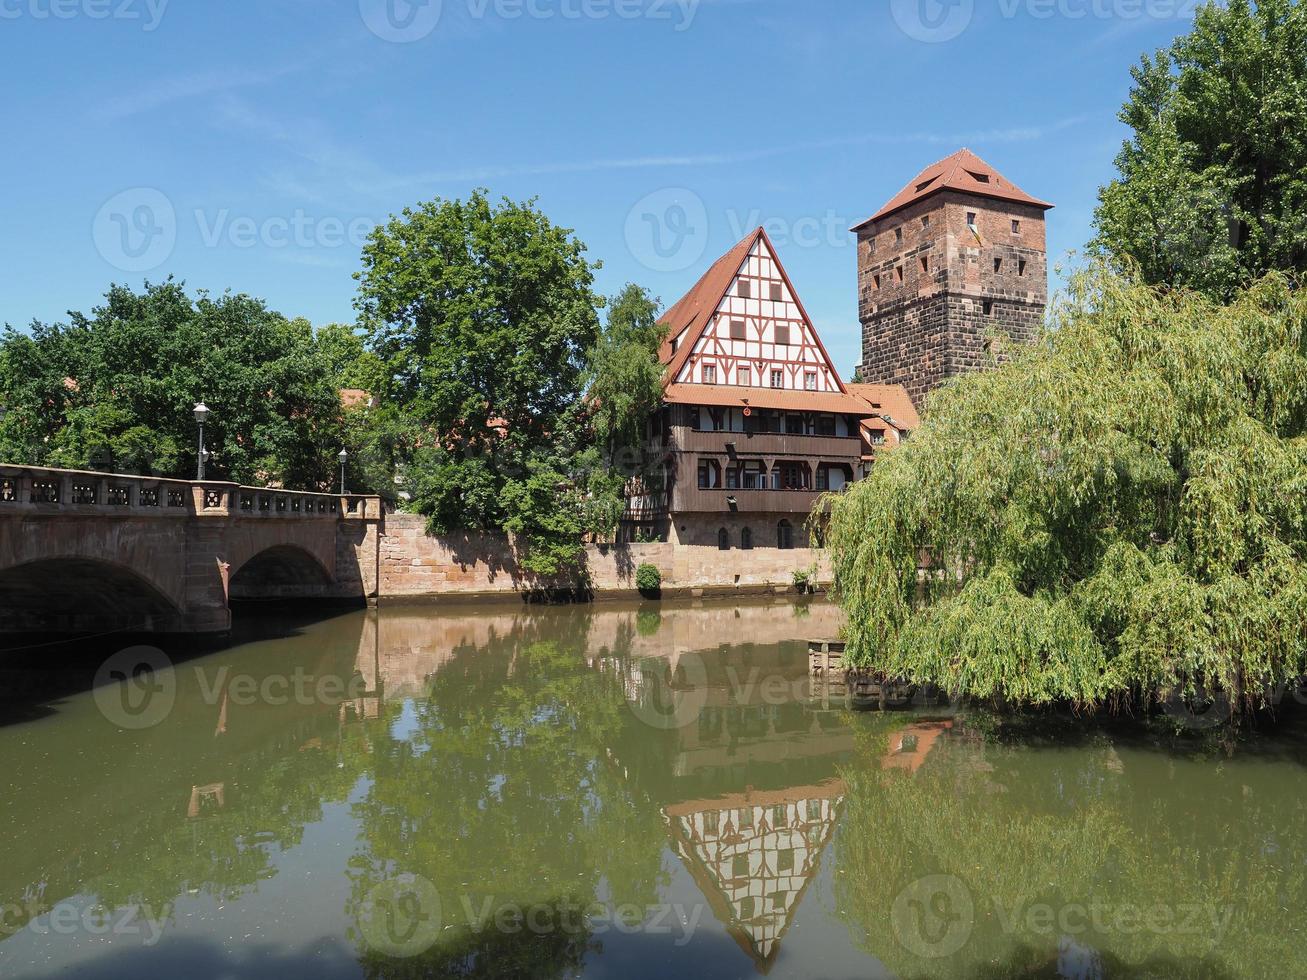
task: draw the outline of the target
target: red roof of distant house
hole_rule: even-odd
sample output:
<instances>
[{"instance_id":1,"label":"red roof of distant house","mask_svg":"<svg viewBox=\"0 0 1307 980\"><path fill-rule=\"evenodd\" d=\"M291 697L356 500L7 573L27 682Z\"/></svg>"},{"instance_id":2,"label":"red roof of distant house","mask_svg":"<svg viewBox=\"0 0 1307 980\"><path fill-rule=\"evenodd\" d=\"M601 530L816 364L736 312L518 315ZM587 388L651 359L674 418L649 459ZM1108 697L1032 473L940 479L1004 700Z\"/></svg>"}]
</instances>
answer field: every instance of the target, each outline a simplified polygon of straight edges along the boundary
<instances>
[{"instance_id":1,"label":"red roof of distant house","mask_svg":"<svg viewBox=\"0 0 1307 980\"><path fill-rule=\"evenodd\" d=\"M967 149L964 148L926 168L875 214L852 228L855 232L870 223L941 191L950 190L1035 206L1047 210L1054 206L1026 193L1002 176L996 169Z\"/></svg>"},{"instance_id":2,"label":"red roof of distant house","mask_svg":"<svg viewBox=\"0 0 1307 980\"><path fill-rule=\"evenodd\" d=\"M350 388L342 388L339 392L340 401L343 407L348 408L360 406L370 406L372 401L372 397L370 393L362 389Z\"/></svg>"},{"instance_id":3,"label":"red roof of distant house","mask_svg":"<svg viewBox=\"0 0 1307 980\"><path fill-rule=\"evenodd\" d=\"M863 401L870 407L873 414L882 414L890 416L901 428L911 431L920 426L920 419L905 386L893 384L889 385L858 383L846 383L849 394Z\"/></svg>"}]
</instances>

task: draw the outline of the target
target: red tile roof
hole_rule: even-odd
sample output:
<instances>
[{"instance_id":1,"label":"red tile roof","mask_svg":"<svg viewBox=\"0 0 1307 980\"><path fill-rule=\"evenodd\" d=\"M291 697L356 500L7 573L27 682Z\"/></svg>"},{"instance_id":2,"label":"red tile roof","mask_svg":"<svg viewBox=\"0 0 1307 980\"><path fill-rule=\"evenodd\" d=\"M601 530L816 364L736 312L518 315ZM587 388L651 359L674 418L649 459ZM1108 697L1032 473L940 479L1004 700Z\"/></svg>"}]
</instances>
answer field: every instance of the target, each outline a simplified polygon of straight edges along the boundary
<instances>
[{"instance_id":1,"label":"red tile roof","mask_svg":"<svg viewBox=\"0 0 1307 980\"><path fill-rule=\"evenodd\" d=\"M901 385L888 385L857 383L846 383L849 394L863 401L871 409L873 414L882 414L890 416L901 427L908 430L914 430L920 426L920 418L905 387Z\"/></svg>"},{"instance_id":2,"label":"red tile roof","mask_svg":"<svg viewBox=\"0 0 1307 980\"><path fill-rule=\"evenodd\" d=\"M878 413L867 402L854 396L836 392L817 392L802 390L724 385L672 383L665 388L664 399L667 403L720 407L742 407L830 413L868 417Z\"/></svg>"},{"instance_id":3,"label":"red tile roof","mask_svg":"<svg viewBox=\"0 0 1307 980\"><path fill-rule=\"evenodd\" d=\"M761 227L749 234L711 266L685 296L665 312L658 322L669 327L668 337L660 351L660 362L669 366L667 377L673 381L682 368L759 237L764 234ZM679 337L679 343L674 351L671 342Z\"/></svg>"},{"instance_id":4,"label":"red tile roof","mask_svg":"<svg viewBox=\"0 0 1307 980\"><path fill-rule=\"evenodd\" d=\"M1049 209L1054 206L1029 195L1004 178L992 167L968 149L964 148L926 168L920 173L874 215L851 229L856 231L875 221L918 201L945 190L952 190Z\"/></svg>"}]
</instances>

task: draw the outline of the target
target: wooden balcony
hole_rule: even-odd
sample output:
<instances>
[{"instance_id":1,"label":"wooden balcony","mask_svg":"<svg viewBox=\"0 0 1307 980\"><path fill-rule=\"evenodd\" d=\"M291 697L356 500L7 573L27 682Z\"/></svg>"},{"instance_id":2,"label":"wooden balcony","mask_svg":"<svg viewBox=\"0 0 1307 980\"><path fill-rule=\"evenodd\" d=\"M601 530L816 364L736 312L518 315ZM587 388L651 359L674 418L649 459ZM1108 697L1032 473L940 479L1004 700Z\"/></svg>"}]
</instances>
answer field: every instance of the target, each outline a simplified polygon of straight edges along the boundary
<instances>
[{"instance_id":1,"label":"wooden balcony","mask_svg":"<svg viewBox=\"0 0 1307 980\"><path fill-rule=\"evenodd\" d=\"M715 513L728 513L735 511L743 513L806 514L810 512L823 491L809 490L766 490L700 489L696 487L680 488L673 494L672 512ZM735 507L731 506L728 498L735 498Z\"/></svg>"},{"instance_id":2,"label":"wooden balcony","mask_svg":"<svg viewBox=\"0 0 1307 980\"><path fill-rule=\"evenodd\" d=\"M742 433L722 431L702 431L684 428L673 431L672 450L685 452L727 454L726 443L734 443L736 454L742 458L801 458L815 460L847 462L861 460L861 440L857 437L815 436L775 433Z\"/></svg>"}]
</instances>

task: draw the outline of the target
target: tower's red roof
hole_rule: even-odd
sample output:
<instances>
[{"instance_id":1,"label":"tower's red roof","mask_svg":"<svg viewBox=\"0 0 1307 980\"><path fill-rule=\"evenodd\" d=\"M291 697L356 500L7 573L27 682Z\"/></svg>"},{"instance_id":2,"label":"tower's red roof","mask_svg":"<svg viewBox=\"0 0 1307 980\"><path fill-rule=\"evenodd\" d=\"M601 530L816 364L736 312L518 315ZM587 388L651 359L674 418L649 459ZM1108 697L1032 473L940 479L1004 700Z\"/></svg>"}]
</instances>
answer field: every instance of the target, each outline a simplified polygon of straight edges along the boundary
<instances>
[{"instance_id":1,"label":"tower's red roof","mask_svg":"<svg viewBox=\"0 0 1307 980\"><path fill-rule=\"evenodd\" d=\"M1031 196L1010 182L995 169L968 149L964 148L926 168L875 214L851 229L856 231L875 221L940 191L951 190L1039 207L1046 210L1054 206Z\"/></svg>"}]
</instances>

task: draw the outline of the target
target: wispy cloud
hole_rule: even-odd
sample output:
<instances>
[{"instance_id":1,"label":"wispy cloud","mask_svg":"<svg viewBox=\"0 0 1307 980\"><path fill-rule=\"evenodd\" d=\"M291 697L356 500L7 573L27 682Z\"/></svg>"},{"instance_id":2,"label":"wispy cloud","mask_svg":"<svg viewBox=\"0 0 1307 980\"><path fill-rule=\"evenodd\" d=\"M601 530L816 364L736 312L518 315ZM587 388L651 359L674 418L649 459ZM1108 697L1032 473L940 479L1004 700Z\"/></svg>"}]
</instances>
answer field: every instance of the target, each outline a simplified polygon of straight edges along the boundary
<instances>
[{"instance_id":1,"label":"wispy cloud","mask_svg":"<svg viewBox=\"0 0 1307 980\"><path fill-rule=\"evenodd\" d=\"M97 114L104 121L114 121L146 113L173 103L262 85L304 70L309 62L284 65L271 69L230 68L159 79L148 86L110 99L99 107Z\"/></svg>"}]
</instances>

